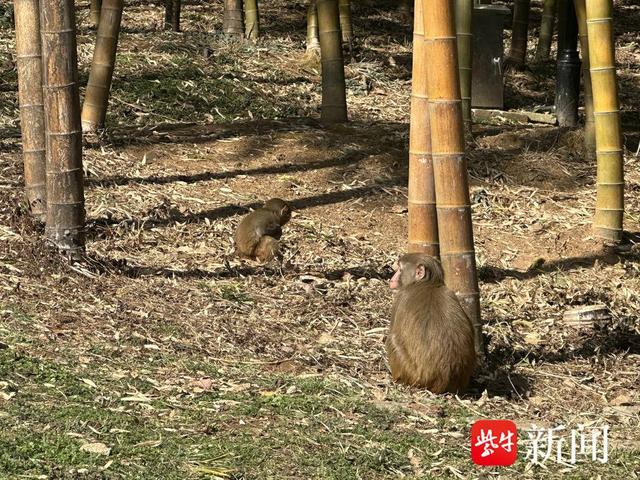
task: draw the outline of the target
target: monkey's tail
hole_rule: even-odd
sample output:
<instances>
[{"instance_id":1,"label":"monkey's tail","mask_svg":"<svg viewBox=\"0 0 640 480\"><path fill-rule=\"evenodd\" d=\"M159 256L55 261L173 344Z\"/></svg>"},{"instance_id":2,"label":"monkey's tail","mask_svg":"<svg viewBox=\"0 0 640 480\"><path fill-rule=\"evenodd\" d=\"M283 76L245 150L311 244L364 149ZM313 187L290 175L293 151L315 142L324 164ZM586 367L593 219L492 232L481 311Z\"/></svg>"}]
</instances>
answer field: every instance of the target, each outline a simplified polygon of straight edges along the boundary
<instances>
[{"instance_id":1,"label":"monkey's tail","mask_svg":"<svg viewBox=\"0 0 640 480\"><path fill-rule=\"evenodd\" d=\"M279 255L280 251L279 241L274 238L266 235L261 238L256 247L254 251L254 255L257 260L264 263L269 261Z\"/></svg>"}]
</instances>

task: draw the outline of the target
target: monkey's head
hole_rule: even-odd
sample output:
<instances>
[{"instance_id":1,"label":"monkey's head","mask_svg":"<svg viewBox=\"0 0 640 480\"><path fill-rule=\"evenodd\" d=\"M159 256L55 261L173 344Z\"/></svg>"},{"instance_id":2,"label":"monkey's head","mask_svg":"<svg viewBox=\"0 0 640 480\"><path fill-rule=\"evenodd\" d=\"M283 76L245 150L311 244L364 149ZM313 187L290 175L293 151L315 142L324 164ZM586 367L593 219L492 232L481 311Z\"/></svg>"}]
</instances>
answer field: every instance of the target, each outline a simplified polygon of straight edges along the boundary
<instances>
[{"instance_id":1,"label":"monkey's head","mask_svg":"<svg viewBox=\"0 0 640 480\"><path fill-rule=\"evenodd\" d=\"M428 255L417 253L412 253L401 256L394 266L395 272L389 283L390 289L399 289L417 282L429 283L435 286L439 286L443 284L444 274L441 266L438 260Z\"/></svg>"},{"instance_id":2,"label":"monkey's head","mask_svg":"<svg viewBox=\"0 0 640 480\"><path fill-rule=\"evenodd\" d=\"M290 219L292 210L289 204L283 200L279 198L274 198L269 200L265 203L264 208L277 214L278 216L280 225L286 224Z\"/></svg>"}]
</instances>

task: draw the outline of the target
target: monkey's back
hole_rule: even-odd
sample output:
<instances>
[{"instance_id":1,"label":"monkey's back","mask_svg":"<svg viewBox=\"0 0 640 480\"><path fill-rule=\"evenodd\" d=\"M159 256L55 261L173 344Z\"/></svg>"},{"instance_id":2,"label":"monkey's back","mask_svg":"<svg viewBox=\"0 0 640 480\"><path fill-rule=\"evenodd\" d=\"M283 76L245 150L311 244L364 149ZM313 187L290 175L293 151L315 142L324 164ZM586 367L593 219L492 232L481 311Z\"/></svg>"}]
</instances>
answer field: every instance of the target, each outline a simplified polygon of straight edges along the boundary
<instances>
[{"instance_id":1,"label":"monkey's back","mask_svg":"<svg viewBox=\"0 0 640 480\"><path fill-rule=\"evenodd\" d=\"M418 283L402 288L396 296L392 312L392 321L387 342L387 349L390 359L395 356L394 361L390 361L394 378L410 385L424 387L435 393L456 392L464 389L467 385L476 363L473 326L453 292L444 286L433 286Z\"/></svg>"},{"instance_id":2,"label":"monkey's back","mask_svg":"<svg viewBox=\"0 0 640 480\"><path fill-rule=\"evenodd\" d=\"M271 236L278 239L281 234L281 228L277 220L277 214L262 208L259 208L245 216L239 225L234 236L234 241L236 252L241 256L247 257L251 258L255 256L256 249L261 239L266 235Z\"/></svg>"}]
</instances>

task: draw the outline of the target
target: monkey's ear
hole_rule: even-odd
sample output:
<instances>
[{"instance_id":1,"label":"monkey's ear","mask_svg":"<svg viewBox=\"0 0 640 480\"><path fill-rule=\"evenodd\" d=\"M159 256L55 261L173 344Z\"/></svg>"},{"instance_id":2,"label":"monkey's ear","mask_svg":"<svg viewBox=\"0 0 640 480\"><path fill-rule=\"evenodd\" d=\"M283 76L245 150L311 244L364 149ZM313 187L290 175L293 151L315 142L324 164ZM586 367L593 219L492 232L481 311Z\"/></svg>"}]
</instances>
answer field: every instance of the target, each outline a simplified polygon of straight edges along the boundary
<instances>
[{"instance_id":1,"label":"monkey's ear","mask_svg":"<svg viewBox=\"0 0 640 480\"><path fill-rule=\"evenodd\" d=\"M426 274L426 269L424 265L420 264L416 265L415 278L416 281L420 281L424 279Z\"/></svg>"}]
</instances>

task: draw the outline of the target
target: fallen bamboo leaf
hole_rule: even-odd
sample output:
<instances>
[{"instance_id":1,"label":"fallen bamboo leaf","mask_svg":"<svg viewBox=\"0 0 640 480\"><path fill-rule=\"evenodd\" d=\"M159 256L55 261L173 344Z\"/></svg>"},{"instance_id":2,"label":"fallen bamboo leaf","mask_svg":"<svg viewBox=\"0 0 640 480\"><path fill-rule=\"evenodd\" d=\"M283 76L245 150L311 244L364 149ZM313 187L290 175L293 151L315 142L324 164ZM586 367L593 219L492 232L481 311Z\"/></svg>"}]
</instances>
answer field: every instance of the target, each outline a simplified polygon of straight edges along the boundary
<instances>
[{"instance_id":1,"label":"fallen bamboo leaf","mask_svg":"<svg viewBox=\"0 0 640 480\"><path fill-rule=\"evenodd\" d=\"M107 456L110 454L111 450L108 446L104 444L99 442L93 443L86 443L81 446L80 450L85 452L90 453Z\"/></svg>"}]
</instances>

